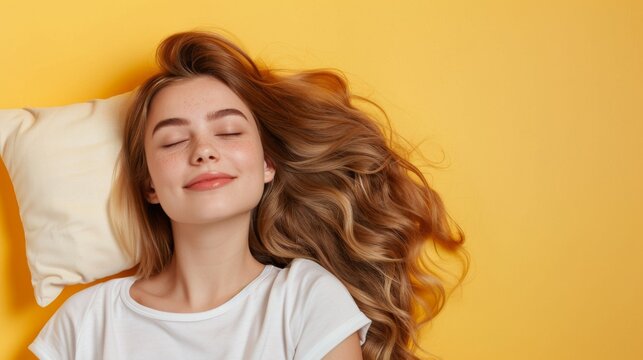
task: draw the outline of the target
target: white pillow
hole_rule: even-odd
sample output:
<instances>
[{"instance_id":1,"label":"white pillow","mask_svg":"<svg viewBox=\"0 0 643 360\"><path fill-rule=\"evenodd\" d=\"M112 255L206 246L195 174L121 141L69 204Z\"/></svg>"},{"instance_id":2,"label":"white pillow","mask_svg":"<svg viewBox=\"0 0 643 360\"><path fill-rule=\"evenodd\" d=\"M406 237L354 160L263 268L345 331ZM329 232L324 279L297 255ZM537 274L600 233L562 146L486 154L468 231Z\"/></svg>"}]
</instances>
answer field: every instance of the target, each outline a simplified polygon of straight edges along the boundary
<instances>
[{"instance_id":1,"label":"white pillow","mask_svg":"<svg viewBox=\"0 0 643 360\"><path fill-rule=\"evenodd\" d=\"M121 147L121 133L124 123L125 112L133 93L126 93L103 100L97 100L58 107L0 110L0 154L10 176L17 199L25 235L28 263L37 303L43 307L52 302L61 292L66 285L90 282L126 270L136 264L120 247L111 230L108 214L108 201L116 159Z\"/></svg>"}]
</instances>

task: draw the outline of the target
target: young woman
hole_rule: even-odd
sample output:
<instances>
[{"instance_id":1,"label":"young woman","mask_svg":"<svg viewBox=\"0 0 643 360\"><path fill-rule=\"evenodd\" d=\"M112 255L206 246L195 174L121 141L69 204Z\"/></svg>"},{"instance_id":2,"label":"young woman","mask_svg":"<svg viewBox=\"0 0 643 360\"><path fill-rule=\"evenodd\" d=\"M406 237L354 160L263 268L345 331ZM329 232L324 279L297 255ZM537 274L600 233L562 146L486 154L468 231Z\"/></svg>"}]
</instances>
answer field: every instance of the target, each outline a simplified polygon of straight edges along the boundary
<instances>
[{"instance_id":1,"label":"young woman","mask_svg":"<svg viewBox=\"0 0 643 360\"><path fill-rule=\"evenodd\" d=\"M341 75L328 71L282 73L256 65L240 48L218 35L204 32L189 32L172 35L162 43L157 54L161 71L143 84L137 92L126 121L120 172L112 199L112 221L121 241L140 261L137 275L108 281L84 290L69 298L46 325L30 348L40 358L171 359L416 359L417 327L433 318L441 308L446 295L441 272L424 251L430 248L462 255L463 234L456 225L453 231L442 203L418 169L396 151L374 119L358 108Z\"/></svg>"}]
</instances>

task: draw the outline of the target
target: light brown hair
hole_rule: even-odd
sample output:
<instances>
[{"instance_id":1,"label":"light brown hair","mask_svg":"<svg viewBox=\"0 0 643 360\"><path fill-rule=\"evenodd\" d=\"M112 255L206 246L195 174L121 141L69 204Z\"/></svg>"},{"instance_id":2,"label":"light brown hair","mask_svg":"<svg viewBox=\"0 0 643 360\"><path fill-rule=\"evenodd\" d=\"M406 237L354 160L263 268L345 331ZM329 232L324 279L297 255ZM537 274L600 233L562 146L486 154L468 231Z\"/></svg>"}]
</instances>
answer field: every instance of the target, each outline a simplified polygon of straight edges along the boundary
<instances>
[{"instance_id":1,"label":"light brown hair","mask_svg":"<svg viewBox=\"0 0 643 360\"><path fill-rule=\"evenodd\" d=\"M143 144L145 125L150 102L158 91L172 82L204 75L211 76L223 82L247 104L256 119L265 155L277 168L273 181L267 184L259 204L253 212L249 242L251 253L259 262L284 267L294 258L307 258L315 261L334 274L348 289L359 307L372 321L363 349L364 359L416 359L417 329L440 312L447 294L444 286L446 273L427 253L460 254L461 266L454 276L457 284L466 273L467 259L462 247L464 235L461 229L451 221L438 194L430 187L423 173L395 148L399 147L384 131L378 121L356 106L357 102L376 105L351 93L343 76L338 71L322 70L294 72L279 72L257 64L240 48L219 35L206 32L186 32L170 36L159 47L157 57L161 70L139 88L127 117L120 171L111 204L112 220L118 237L139 261L138 276L148 277L161 271L172 257L173 243L169 219L158 205L148 203L144 196L149 179Z\"/></svg>"}]
</instances>

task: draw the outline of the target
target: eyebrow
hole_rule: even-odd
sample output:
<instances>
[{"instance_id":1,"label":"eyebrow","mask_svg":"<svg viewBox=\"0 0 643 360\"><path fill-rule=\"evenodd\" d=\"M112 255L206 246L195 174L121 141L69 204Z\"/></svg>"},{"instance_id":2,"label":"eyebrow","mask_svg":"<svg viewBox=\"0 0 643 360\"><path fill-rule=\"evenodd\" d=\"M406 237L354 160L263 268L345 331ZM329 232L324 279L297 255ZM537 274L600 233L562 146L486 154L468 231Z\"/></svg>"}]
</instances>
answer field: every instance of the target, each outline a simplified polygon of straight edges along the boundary
<instances>
[{"instance_id":1,"label":"eyebrow","mask_svg":"<svg viewBox=\"0 0 643 360\"><path fill-rule=\"evenodd\" d=\"M242 117L247 121L247 117L239 110L234 108L226 108L213 112L209 112L206 116L206 120L211 121L216 120L229 115L238 115ZM176 118L169 118L158 122L155 126L153 130L152 135L160 129L164 127L171 126L178 126L190 124L188 120L183 118Z\"/></svg>"}]
</instances>

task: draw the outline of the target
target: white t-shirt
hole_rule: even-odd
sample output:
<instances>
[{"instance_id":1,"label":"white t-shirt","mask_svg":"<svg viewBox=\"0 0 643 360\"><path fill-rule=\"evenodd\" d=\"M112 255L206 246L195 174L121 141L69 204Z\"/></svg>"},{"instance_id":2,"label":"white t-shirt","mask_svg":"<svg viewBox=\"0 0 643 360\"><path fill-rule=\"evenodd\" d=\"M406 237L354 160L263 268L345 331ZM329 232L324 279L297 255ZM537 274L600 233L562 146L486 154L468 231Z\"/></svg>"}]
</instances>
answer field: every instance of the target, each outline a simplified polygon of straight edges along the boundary
<instances>
[{"instance_id":1,"label":"white t-shirt","mask_svg":"<svg viewBox=\"0 0 643 360\"><path fill-rule=\"evenodd\" d=\"M295 259L284 269L267 264L262 273L231 299L216 308L196 313L176 313L160 311L141 305L130 296L129 289L136 279L134 276L110 280L80 291L69 298L46 324L29 348L40 359L215 359L320 359L350 335L358 330L360 345L364 343L371 321L359 309L345 286L333 275L315 262L305 259Z\"/></svg>"}]
</instances>

